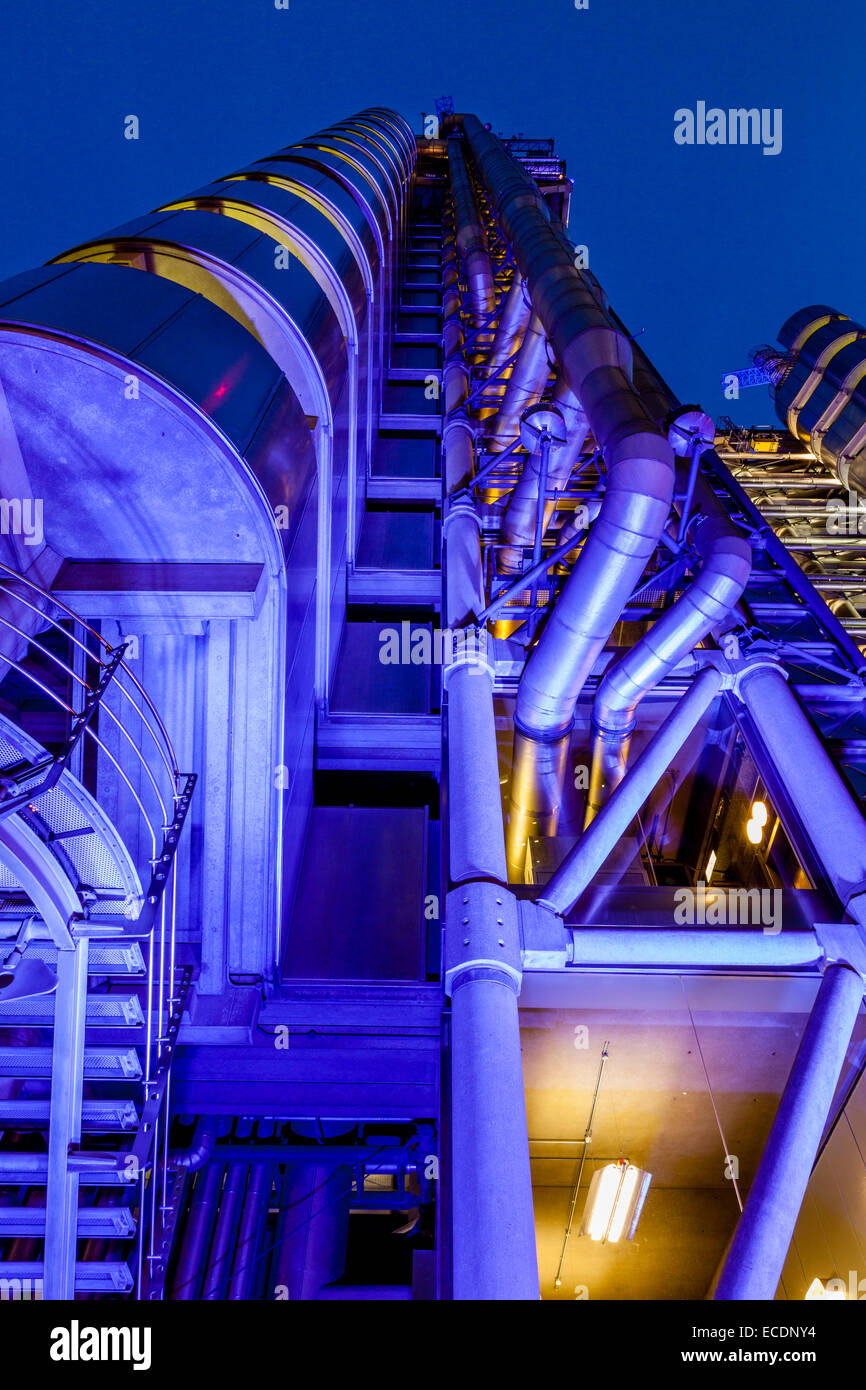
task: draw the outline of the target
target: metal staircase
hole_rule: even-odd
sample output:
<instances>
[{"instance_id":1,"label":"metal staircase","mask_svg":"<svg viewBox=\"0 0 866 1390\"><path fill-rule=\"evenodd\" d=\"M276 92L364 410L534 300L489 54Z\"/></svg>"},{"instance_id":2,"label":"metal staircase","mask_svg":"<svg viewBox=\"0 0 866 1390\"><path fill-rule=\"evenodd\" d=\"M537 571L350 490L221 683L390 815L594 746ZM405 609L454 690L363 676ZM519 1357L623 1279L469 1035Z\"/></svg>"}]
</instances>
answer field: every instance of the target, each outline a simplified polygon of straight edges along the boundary
<instances>
[{"instance_id":1,"label":"metal staircase","mask_svg":"<svg viewBox=\"0 0 866 1390\"><path fill-rule=\"evenodd\" d=\"M178 773L171 744L159 717L123 657L71 611L26 579L0 566L0 703L11 712L0 716L0 1298L68 1299L78 1295L140 1296L158 1254L167 1149L165 1119L170 1061L190 972L176 967L171 870L196 778ZM129 841L151 846L146 860L138 865L96 795L120 808ZM42 744L23 726L29 722L46 735Z\"/></svg>"}]
</instances>

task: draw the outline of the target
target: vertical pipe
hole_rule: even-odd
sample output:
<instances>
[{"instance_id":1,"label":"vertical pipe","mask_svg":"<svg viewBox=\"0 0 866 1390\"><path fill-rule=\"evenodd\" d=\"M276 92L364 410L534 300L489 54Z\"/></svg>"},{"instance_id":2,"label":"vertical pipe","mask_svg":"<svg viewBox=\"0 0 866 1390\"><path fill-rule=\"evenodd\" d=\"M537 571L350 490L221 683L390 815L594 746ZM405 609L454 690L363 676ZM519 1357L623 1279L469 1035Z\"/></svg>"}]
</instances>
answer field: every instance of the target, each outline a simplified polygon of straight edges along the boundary
<instances>
[{"instance_id":1,"label":"vertical pipe","mask_svg":"<svg viewBox=\"0 0 866 1390\"><path fill-rule=\"evenodd\" d=\"M245 1300L256 1273L255 1264L262 1230L265 1220L271 1188L271 1169L269 1164L260 1162L251 1164L240 1224L228 1296L230 1301Z\"/></svg>"},{"instance_id":2,"label":"vertical pipe","mask_svg":"<svg viewBox=\"0 0 866 1390\"><path fill-rule=\"evenodd\" d=\"M857 972L845 965L831 964L826 970L714 1294L715 1300L770 1300L774 1298L822 1134L863 997L863 980Z\"/></svg>"},{"instance_id":3,"label":"vertical pipe","mask_svg":"<svg viewBox=\"0 0 866 1390\"><path fill-rule=\"evenodd\" d=\"M177 1301L196 1301L199 1295L226 1165L212 1162L198 1172L178 1263L172 1287L171 1299Z\"/></svg>"},{"instance_id":4,"label":"vertical pipe","mask_svg":"<svg viewBox=\"0 0 866 1390\"><path fill-rule=\"evenodd\" d=\"M474 319L477 325L491 313L495 305L495 295L492 266L483 229L478 214L459 137L455 136L448 139L448 161L454 207L456 240L463 264Z\"/></svg>"},{"instance_id":5,"label":"vertical pipe","mask_svg":"<svg viewBox=\"0 0 866 1390\"><path fill-rule=\"evenodd\" d=\"M456 1300L537 1299L539 1294L531 1180L517 1004L521 965L515 913L505 963L499 958L507 936L496 915L506 916L506 867L493 693L494 672L485 656L485 633L470 626L484 605L479 520L472 507L463 502L451 508L444 519L447 623L460 629L464 642L459 656L445 667L449 865L450 882L466 886L450 892L445 924L445 956L460 963L448 980L451 1000L449 1139L453 1290ZM446 400L446 496L453 492L457 477L471 477L475 457L471 437ZM479 909L480 948L470 947L461 909L479 887L488 896ZM454 373L465 369L461 338L454 345Z\"/></svg>"},{"instance_id":6,"label":"vertical pipe","mask_svg":"<svg viewBox=\"0 0 866 1390\"><path fill-rule=\"evenodd\" d=\"M310 1163L289 1165L284 1181L277 1233L277 1247L271 1273L270 1299L314 1300L323 1286L339 1278L344 1270L353 1174L351 1167Z\"/></svg>"},{"instance_id":7,"label":"vertical pipe","mask_svg":"<svg viewBox=\"0 0 866 1390\"><path fill-rule=\"evenodd\" d=\"M460 1301L535 1300L539 1298L536 1245L517 1001L518 986L511 975L489 966L461 973L453 985L451 1030L452 1082L453 1296Z\"/></svg>"},{"instance_id":8,"label":"vertical pipe","mask_svg":"<svg viewBox=\"0 0 866 1390\"><path fill-rule=\"evenodd\" d=\"M231 1164L228 1168L218 1212L216 1226L202 1291L202 1300L225 1300L228 1295L228 1285L237 1231L237 1223L249 1168L242 1164Z\"/></svg>"}]
</instances>

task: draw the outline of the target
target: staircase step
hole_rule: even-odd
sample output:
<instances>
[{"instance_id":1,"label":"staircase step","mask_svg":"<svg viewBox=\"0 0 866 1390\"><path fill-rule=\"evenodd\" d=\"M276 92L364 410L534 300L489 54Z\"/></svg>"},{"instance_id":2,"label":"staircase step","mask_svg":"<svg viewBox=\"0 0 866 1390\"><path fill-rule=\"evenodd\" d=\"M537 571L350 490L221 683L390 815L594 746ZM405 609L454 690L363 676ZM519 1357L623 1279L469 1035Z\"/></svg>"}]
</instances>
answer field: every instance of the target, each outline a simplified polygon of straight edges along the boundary
<instances>
[{"instance_id":1,"label":"staircase step","mask_svg":"<svg viewBox=\"0 0 866 1390\"><path fill-rule=\"evenodd\" d=\"M104 1048L87 1046L84 1051L84 1079L108 1079L139 1080L142 1075L141 1064L134 1048ZM0 1077L50 1077L52 1066L52 1047L47 1046L21 1048L9 1047L0 1049Z\"/></svg>"},{"instance_id":2,"label":"staircase step","mask_svg":"<svg viewBox=\"0 0 866 1390\"><path fill-rule=\"evenodd\" d=\"M133 1289L133 1280L129 1267L125 1262L77 1262L75 1266L75 1292L106 1293L126 1293ZM1 1262L0 1267L0 1296L9 1299L38 1299L42 1297L43 1266L41 1262ZM14 1292L17 1287L21 1293Z\"/></svg>"},{"instance_id":3,"label":"staircase step","mask_svg":"<svg viewBox=\"0 0 866 1390\"><path fill-rule=\"evenodd\" d=\"M77 1229L79 1238L127 1239L134 1236L136 1228L135 1220L129 1208L119 1206L79 1207ZM46 1210L44 1206L0 1208L0 1237L44 1237Z\"/></svg>"},{"instance_id":4,"label":"staircase step","mask_svg":"<svg viewBox=\"0 0 866 1390\"><path fill-rule=\"evenodd\" d=\"M102 940L92 940L89 947L88 970L89 975L145 975L145 964L140 944L136 941L113 942ZM50 964L56 964L57 948L53 943L46 941L32 941L27 948L28 952Z\"/></svg>"},{"instance_id":5,"label":"staircase step","mask_svg":"<svg viewBox=\"0 0 866 1390\"><path fill-rule=\"evenodd\" d=\"M86 1007L86 1026L142 1027L145 1022L140 1002L136 995L109 994L88 996ZM0 1027L7 1020L14 1020L17 1025L28 1025L36 1027L53 1025L55 1009L55 994L0 1003Z\"/></svg>"},{"instance_id":6,"label":"staircase step","mask_svg":"<svg viewBox=\"0 0 866 1390\"><path fill-rule=\"evenodd\" d=\"M140 1118L133 1102L128 1100L108 1100L84 1099L82 1103L82 1126L85 1131L98 1132L130 1131L136 1129ZM50 1121L50 1098L30 1099L0 1100L0 1128L47 1128Z\"/></svg>"}]
</instances>

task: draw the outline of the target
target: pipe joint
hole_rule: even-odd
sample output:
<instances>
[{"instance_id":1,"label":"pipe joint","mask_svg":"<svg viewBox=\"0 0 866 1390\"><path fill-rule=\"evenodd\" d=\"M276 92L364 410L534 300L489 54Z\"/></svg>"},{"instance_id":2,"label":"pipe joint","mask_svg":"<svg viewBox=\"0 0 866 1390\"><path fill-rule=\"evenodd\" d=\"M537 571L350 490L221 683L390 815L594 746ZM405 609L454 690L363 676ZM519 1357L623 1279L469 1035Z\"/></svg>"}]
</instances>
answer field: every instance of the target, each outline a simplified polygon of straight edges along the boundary
<instances>
[{"instance_id":1,"label":"pipe joint","mask_svg":"<svg viewBox=\"0 0 866 1390\"><path fill-rule=\"evenodd\" d=\"M468 625L455 631L453 635L453 649L447 662L443 668L443 684L446 692L458 672L467 667L471 675L488 675L492 684L495 680L495 659L493 642L485 628Z\"/></svg>"},{"instance_id":2,"label":"pipe joint","mask_svg":"<svg viewBox=\"0 0 866 1390\"><path fill-rule=\"evenodd\" d=\"M731 691L742 703L746 703L742 691L745 684L763 671L770 671L788 682L789 674L777 659L769 657L765 658L761 657L756 659L745 658L741 663L730 661L730 683L728 687Z\"/></svg>"},{"instance_id":3,"label":"pipe joint","mask_svg":"<svg viewBox=\"0 0 866 1390\"><path fill-rule=\"evenodd\" d=\"M858 974L866 989L866 940L860 927L854 924L815 924L815 932L822 949L824 957L822 967L825 971L831 965L846 967ZM855 898L866 902L866 882L855 888L844 905L847 911L851 911L850 905Z\"/></svg>"},{"instance_id":4,"label":"pipe joint","mask_svg":"<svg viewBox=\"0 0 866 1390\"><path fill-rule=\"evenodd\" d=\"M501 884L487 881L475 881L464 884L448 893L446 900L445 961L445 988L448 995L452 995L459 981L466 983L467 972L499 975L519 994L522 977L522 957L516 898Z\"/></svg>"}]
</instances>

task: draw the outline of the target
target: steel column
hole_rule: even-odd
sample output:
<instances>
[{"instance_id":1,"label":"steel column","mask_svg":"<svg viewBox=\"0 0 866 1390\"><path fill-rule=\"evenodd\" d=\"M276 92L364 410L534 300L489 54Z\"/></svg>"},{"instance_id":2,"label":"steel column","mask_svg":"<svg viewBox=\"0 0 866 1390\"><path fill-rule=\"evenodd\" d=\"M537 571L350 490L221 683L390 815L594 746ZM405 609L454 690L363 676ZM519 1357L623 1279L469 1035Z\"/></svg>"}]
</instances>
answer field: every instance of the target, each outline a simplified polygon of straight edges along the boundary
<instances>
[{"instance_id":1,"label":"steel column","mask_svg":"<svg viewBox=\"0 0 866 1390\"><path fill-rule=\"evenodd\" d=\"M863 981L858 973L846 966L833 964L828 967L815 1002L714 1295L718 1301L774 1298L809 1178L863 996Z\"/></svg>"}]
</instances>

